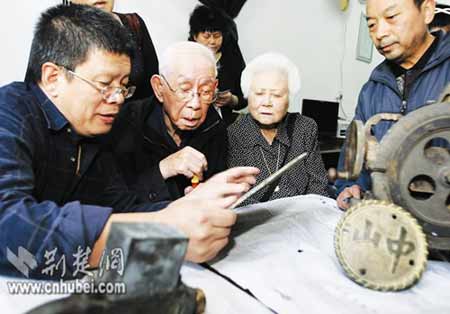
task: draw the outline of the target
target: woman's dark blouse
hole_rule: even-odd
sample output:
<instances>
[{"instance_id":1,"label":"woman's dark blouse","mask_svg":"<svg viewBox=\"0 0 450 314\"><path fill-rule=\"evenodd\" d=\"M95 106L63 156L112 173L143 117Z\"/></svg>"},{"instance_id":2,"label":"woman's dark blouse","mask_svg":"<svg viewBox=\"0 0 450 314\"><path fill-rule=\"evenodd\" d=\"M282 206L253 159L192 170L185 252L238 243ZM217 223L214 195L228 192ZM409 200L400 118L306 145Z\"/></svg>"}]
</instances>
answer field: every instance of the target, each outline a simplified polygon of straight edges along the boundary
<instances>
[{"instance_id":1,"label":"woman's dark blouse","mask_svg":"<svg viewBox=\"0 0 450 314\"><path fill-rule=\"evenodd\" d=\"M261 172L257 177L257 185L270 175L268 168L269 166L271 174L277 169L277 158L279 162L278 169L305 151L309 152L308 156L282 176L279 182L279 191L273 193L268 200L307 194L316 194L329 196L327 174L318 148L317 131L317 125L313 119L303 116L298 113L288 113L278 127L277 134L271 146L264 138L259 127L253 119L250 114L241 115L228 129L228 154L227 167L244 166L253 166L259 168ZM244 205L259 202L269 188L265 188L254 195L250 200L246 201Z\"/></svg>"}]
</instances>

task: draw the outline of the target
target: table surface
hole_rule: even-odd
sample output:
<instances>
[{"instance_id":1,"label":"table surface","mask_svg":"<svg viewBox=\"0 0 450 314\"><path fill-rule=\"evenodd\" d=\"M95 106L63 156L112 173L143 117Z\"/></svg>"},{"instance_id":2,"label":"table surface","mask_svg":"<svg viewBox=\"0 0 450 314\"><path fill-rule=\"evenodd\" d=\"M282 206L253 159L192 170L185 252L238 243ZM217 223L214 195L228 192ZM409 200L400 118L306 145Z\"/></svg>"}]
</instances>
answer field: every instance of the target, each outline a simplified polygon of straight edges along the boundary
<instances>
[{"instance_id":1,"label":"table surface","mask_svg":"<svg viewBox=\"0 0 450 314\"><path fill-rule=\"evenodd\" d=\"M354 314L366 313L399 314L450 313L450 263L430 261L420 281L410 289L398 292L378 292L361 287L347 277L338 262L334 252L334 230L342 214L337 208L334 200L316 195L306 195L267 202L237 209L238 221L233 230L233 237L228 247L210 265L222 275L230 278L241 287L250 290L257 299L250 296L220 276L198 265L187 263L183 265L181 272L183 282L192 287L200 287L205 293L207 302L206 313L222 314L235 313L331 313ZM63 295L10 295L7 284L12 278L0 277L0 296L1 312L5 314L21 314L41 304L67 296Z\"/></svg>"}]
</instances>

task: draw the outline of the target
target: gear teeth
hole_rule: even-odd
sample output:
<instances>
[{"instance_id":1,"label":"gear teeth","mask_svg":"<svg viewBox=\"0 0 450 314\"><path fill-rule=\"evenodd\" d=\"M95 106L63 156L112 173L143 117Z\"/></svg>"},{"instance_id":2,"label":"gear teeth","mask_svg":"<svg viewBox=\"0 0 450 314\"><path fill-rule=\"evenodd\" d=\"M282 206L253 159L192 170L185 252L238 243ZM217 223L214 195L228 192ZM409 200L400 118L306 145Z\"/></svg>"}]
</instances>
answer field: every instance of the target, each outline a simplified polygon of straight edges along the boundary
<instances>
[{"instance_id":1,"label":"gear teeth","mask_svg":"<svg viewBox=\"0 0 450 314\"><path fill-rule=\"evenodd\" d=\"M426 237L421 227L410 213L399 206L386 201L374 200L366 200L358 203L347 210L337 225L335 230L334 241L335 252L340 263L348 277L357 283L367 288L380 291L397 291L407 289L419 281L426 267L428 252L428 247ZM417 237L418 255L416 259L420 263L415 263L415 271L411 274L409 273L398 281L393 284L369 281L365 279L348 264L344 255L342 244L342 233L345 224L350 217L359 211L372 209L375 207L379 208L384 207L401 215L409 221Z\"/></svg>"}]
</instances>

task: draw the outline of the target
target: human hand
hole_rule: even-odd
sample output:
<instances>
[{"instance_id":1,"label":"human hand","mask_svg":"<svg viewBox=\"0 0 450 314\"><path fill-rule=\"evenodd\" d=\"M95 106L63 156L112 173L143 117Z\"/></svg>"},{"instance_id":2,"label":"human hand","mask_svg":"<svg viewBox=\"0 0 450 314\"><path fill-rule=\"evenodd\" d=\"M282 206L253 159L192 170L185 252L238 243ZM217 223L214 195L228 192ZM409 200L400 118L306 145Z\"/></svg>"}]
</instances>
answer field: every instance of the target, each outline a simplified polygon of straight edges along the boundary
<instances>
[{"instance_id":1,"label":"human hand","mask_svg":"<svg viewBox=\"0 0 450 314\"><path fill-rule=\"evenodd\" d=\"M203 178L203 172L207 170L207 161L205 155L195 149L188 146L171 155L160 161L159 166L162 177L165 179L181 174L189 178L193 177L195 174L201 181Z\"/></svg>"},{"instance_id":2,"label":"human hand","mask_svg":"<svg viewBox=\"0 0 450 314\"><path fill-rule=\"evenodd\" d=\"M170 225L186 235L189 239L187 251L185 259L194 262L199 263L207 261L215 257L220 250L228 243L228 237L231 230L231 226L236 222L236 213L231 210L227 210L216 208L210 204L207 200L191 199L181 198L171 203L165 209L155 212L125 213L115 214L111 215L99 237L95 243L89 260L90 266L98 266L108 238L112 222L135 223L149 222Z\"/></svg>"},{"instance_id":3,"label":"human hand","mask_svg":"<svg viewBox=\"0 0 450 314\"><path fill-rule=\"evenodd\" d=\"M226 91L221 91L217 93L217 98L215 102L215 104L217 107L221 107L228 106L232 107L236 104L233 103L237 100L237 97L230 92L230 90L224 90ZM236 97L236 99L233 98Z\"/></svg>"},{"instance_id":4,"label":"human hand","mask_svg":"<svg viewBox=\"0 0 450 314\"><path fill-rule=\"evenodd\" d=\"M177 228L186 234L189 238L188 250L186 256L187 260L199 263L210 260L215 257L218 253L228 242L228 237L230 233L231 227L236 221L236 215L234 211L228 209L241 195L249 190L251 186L257 182L255 176L259 173L259 169L252 167L235 167L217 174L204 183L201 183L186 196L173 202L165 209L161 211L162 221Z\"/></svg>"},{"instance_id":5,"label":"human hand","mask_svg":"<svg viewBox=\"0 0 450 314\"><path fill-rule=\"evenodd\" d=\"M199 184L195 189L189 188L189 187L185 189L186 198L193 199L208 199L208 201L216 207L225 209L230 207L236 200L251 188L256 182L255 176L259 173L259 169L252 167L235 167L217 174L204 183Z\"/></svg>"},{"instance_id":6,"label":"human hand","mask_svg":"<svg viewBox=\"0 0 450 314\"><path fill-rule=\"evenodd\" d=\"M353 185L349 187L347 187L338 195L337 200L337 205L342 209L347 209L351 206L350 205L349 199L352 198L360 199L361 197L361 188L357 185Z\"/></svg>"},{"instance_id":7,"label":"human hand","mask_svg":"<svg viewBox=\"0 0 450 314\"><path fill-rule=\"evenodd\" d=\"M173 226L185 234L189 239L188 247L185 259L193 262L200 263L210 260L215 257L222 248L228 243L228 239L232 226L236 220L236 213L231 210L227 210L214 207L208 200L196 199L189 199L185 197L172 203L165 209L159 212L160 222Z\"/></svg>"},{"instance_id":8,"label":"human hand","mask_svg":"<svg viewBox=\"0 0 450 314\"><path fill-rule=\"evenodd\" d=\"M109 229L112 222L151 222L167 224L173 226L185 234L189 239L186 260L199 263L213 259L228 242L231 226L236 222L236 212L226 209L232 204L256 182L255 176L260 172L257 168L249 167L236 167L217 174L206 182L201 184L187 196L170 203L168 207L160 211L148 213L136 213L112 214L95 245L90 260L91 265L98 265L103 250L109 233Z\"/></svg>"}]
</instances>

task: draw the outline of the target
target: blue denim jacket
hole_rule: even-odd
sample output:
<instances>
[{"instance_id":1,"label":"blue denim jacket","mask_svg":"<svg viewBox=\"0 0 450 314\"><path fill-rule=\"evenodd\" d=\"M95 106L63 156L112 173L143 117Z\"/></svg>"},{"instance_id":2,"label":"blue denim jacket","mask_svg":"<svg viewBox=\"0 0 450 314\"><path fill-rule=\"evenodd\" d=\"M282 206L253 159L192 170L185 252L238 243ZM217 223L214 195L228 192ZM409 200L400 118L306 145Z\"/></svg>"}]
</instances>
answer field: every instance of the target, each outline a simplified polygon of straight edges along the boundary
<instances>
[{"instance_id":1,"label":"blue denim jacket","mask_svg":"<svg viewBox=\"0 0 450 314\"><path fill-rule=\"evenodd\" d=\"M128 191L116 169L111 155L107 152L102 152L96 138L84 138L76 134L67 120L37 85L16 82L0 88L0 273L10 275L21 275L11 263L11 252L18 257L19 246L33 254L38 265L35 269L30 269L30 277L44 277L42 271L49 260L47 253L57 248L56 262L64 256L67 269L65 277L70 277L74 262L74 254L81 249L85 251L88 247L92 248L112 212L152 211L163 208L165 204L147 204L137 205L136 196Z\"/></svg>"},{"instance_id":2,"label":"blue denim jacket","mask_svg":"<svg viewBox=\"0 0 450 314\"><path fill-rule=\"evenodd\" d=\"M440 95L450 81L450 34L438 33L436 40L439 40L435 51L419 75L414 82L409 93L406 114L419 108L427 104L437 101ZM371 117L379 113L400 113L400 109L402 105L402 96L397 86L396 80L385 60L374 69L369 80L363 87L360 93L354 119L361 120L364 124ZM364 169L359 177L356 181L346 180L336 180L336 185L338 195L345 187L357 184L365 191L371 189L371 179L368 171ZM389 121L382 121L373 128L374 134L379 143L394 122ZM338 169L341 170L343 166L344 158L342 150L339 158Z\"/></svg>"}]
</instances>

